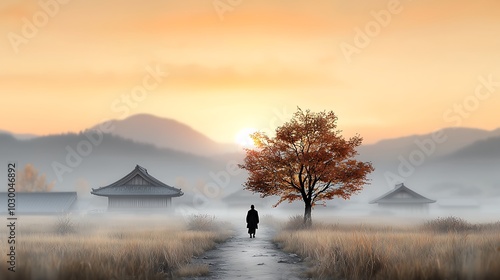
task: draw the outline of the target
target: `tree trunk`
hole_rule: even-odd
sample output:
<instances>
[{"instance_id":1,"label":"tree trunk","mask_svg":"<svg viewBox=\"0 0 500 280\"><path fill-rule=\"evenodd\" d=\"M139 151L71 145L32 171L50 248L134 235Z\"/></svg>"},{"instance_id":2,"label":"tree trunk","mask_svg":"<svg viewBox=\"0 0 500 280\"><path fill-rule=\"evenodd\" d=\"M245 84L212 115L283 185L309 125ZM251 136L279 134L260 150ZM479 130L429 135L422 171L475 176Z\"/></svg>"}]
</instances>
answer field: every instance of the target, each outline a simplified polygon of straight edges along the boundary
<instances>
[{"instance_id":1,"label":"tree trunk","mask_svg":"<svg viewBox=\"0 0 500 280\"><path fill-rule=\"evenodd\" d=\"M312 209L311 203L305 202L304 222L304 226L307 227L311 227L312 225L312 219L311 215Z\"/></svg>"}]
</instances>

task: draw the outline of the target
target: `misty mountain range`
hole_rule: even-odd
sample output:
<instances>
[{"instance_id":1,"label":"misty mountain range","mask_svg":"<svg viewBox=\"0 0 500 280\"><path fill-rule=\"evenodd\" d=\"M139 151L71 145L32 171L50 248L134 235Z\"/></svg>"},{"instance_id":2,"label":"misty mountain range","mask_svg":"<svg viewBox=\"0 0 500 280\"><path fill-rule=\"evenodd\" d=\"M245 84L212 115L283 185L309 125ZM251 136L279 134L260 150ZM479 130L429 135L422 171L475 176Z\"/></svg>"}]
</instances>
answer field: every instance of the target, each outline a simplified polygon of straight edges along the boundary
<instances>
[{"instance_id":1,"label":"misty mountain range","mask_svg":"<svg viewBox=\"0 0 500 280\"><path fill-rule=\"evenodd\" d=\"M131 139L137 142L151 144L157 147L176 150L184 152L207 156L230 152L237 152L240 148L234 144L224 144L216 142L199 132L190 127L175 120L164 118L160 118L152 115L144 114L138 114L123 120L113 120L110 125L114 126L112 134L128 139ZM98 125L92 128L98 128Z\"/></svg>"},{"instance_id":2,"label":"misty mountain range","mask_svg":"<svg viewBox=\"0 0 500 280\"><path fill-rule=\"evenodd\" d=\"M166 183L183 189L186 195L180 200L189 203L199 194L204 194L213 203L229 198L233 200L258 199L241 188L246 176L243 171L236 175L227 174L228 164L241 163L244 157L243 150L235 145L217 143L199 132L175 120L160 118L150 115L135 115L123 120L113 120L113 133L93 134L86 132L44 136L24 135L13 135L0 129L0 156L4 162L16 161L21 168L30 162L51 181L56 181L55 191L66 191L78 189L85 195L87 190L114 182L130 171L138 164L147 168L152 175ZM433 198L464 197L500 197L500 129L492 131L470 128L447 128L433 134L417 135L385 140L359 147L359 159L372 162L376 171L370 175L371 183L360 195L353 196L352 200L367 201L391 189L394 182L403 181L411 188ZM210 183L220 186L216 194L205 187ZM6 173L1 172L0 180L6 181Z\"/></svg>"}]
</instances>

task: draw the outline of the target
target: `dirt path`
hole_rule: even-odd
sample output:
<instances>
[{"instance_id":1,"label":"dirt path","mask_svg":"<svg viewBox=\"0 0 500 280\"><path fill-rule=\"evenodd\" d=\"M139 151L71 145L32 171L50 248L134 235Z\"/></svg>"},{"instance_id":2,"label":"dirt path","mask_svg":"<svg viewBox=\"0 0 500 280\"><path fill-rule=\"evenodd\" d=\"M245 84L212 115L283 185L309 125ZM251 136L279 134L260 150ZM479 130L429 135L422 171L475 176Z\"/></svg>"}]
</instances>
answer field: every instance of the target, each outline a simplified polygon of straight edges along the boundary
<instances>
[{"instance_id":1,"label":"dirt path","mask_svg":"<svg viewBox=\"0 0 500 280\"><path fill-rule=\"evenodd\" d=\"M205 277L185 278L191 280L226 279L267 279L271 280L302 279L308 279L301 274L307 269L306 266L296 254L288 254L278 249L276 244L272 243L273 232L268 228L262 225L262 229L257 229L256 238L250 238L245 229L239 229L234 236L226 242L218 245L215 249L208 252L199 258L193 260L193 263L204 263L209 265L211 273Z\"/></svg>"}]
</instances>

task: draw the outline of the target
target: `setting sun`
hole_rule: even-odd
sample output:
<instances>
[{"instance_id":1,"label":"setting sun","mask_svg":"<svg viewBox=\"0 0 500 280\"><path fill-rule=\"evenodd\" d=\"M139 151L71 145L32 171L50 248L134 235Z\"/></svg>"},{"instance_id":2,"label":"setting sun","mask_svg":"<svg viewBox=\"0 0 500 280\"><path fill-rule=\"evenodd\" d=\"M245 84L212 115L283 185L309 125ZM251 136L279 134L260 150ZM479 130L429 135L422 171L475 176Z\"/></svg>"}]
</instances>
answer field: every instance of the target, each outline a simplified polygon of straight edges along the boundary
<instances>
[{"instance_id":1,"label":"setting sun","mask_svg":"<svg viewBox=\"0 0 500 280\"><path fill-rule=\"evenodd\" d=\"M254 142L252 138L249 136L253 133L257 131L256 129L247 127L242 129L236 134L235 138L235 142L239 145L243 147L254 147Z\"/></svg>"}]
</instances>

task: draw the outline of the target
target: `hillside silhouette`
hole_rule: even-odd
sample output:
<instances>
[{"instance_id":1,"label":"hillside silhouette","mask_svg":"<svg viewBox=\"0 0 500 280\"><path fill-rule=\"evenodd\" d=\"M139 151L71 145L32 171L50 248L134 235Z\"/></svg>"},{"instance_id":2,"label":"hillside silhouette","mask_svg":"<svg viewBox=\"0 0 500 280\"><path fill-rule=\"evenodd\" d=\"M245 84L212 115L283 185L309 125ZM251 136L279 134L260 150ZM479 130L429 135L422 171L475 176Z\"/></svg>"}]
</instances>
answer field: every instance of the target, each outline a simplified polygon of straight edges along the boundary
<instances>
[{"instance_id":1,"label":"hillside silhouette","mask_svg":"<svg viewBox=\"0 0 500 280\"><path fill-rule=\"evenodd\" d=\"M194 154L207 156L238 151L238 146L231 144L224 144L216 142L201 133L186 125L175 120L166 118L162 118L147 114L137 114L129 117L123 120L116 120L110 121L114 128L112 134L143 143L151 144L160 148L166 148Z\"/></svg>"},{"instance_id":2,"label":"hillside silhouette","mask_svg":"<svg viewBox=\"0 0 500 280\"><path fill-rule=\"evenodd\" d=\"M75 150L80 142L88 140L84 132L43 136L22 140L18 139L11 134L0 133L0 158L15 161L21 166L31 163L50 181L56 180L54 191L73 191L83 181L89 187L99 187L117 180L137 164L147 167L156 177L168 184L182 188L186 195L181 199L190 203L195 193L200 191L206 184L214 181L213 175L224 171L229 162L242 162L244 154L241 148L232 153L225 153L225 144L218 143L182 123L149 115L137 115L122 121L115 121L116 129L114 134L104 134L101 144L92 147L92 151L75 167L68 166L72 171L64 173L61 182L53 168L55 162L69 166L66 162L70 150ZM500 186L496 175L500 167L500 130L489 131L471 128L448 128L441 131L448 139L443 143L437 144L433 153L425 157L421 165L415 166L411 175L404 178L406 184L416 191L434 198L464 195L482 197L500 196ZM384 140L374 144L364 145L359 148L359 158L373 163L375 170L371 176L371 184L351 200L367 201L393 188L388 182L385 175L389 172L398 175L398 169L401 165L401 158L408 160L412 151L420 151L415 141L425 141L432 138L432 134L424 134ZM243 190L242 184L245 179L246 173L242 172L236 176L231 176L227 187L223 187L214 201L237 205L249 199L254 201L259 197ZM275 198L270 198L262 201L262 205L273 205ZM6 180L5 174L1 173L0 180ZM332 204L341 203L335 200Z\"/></svg>"}]
</instances>

